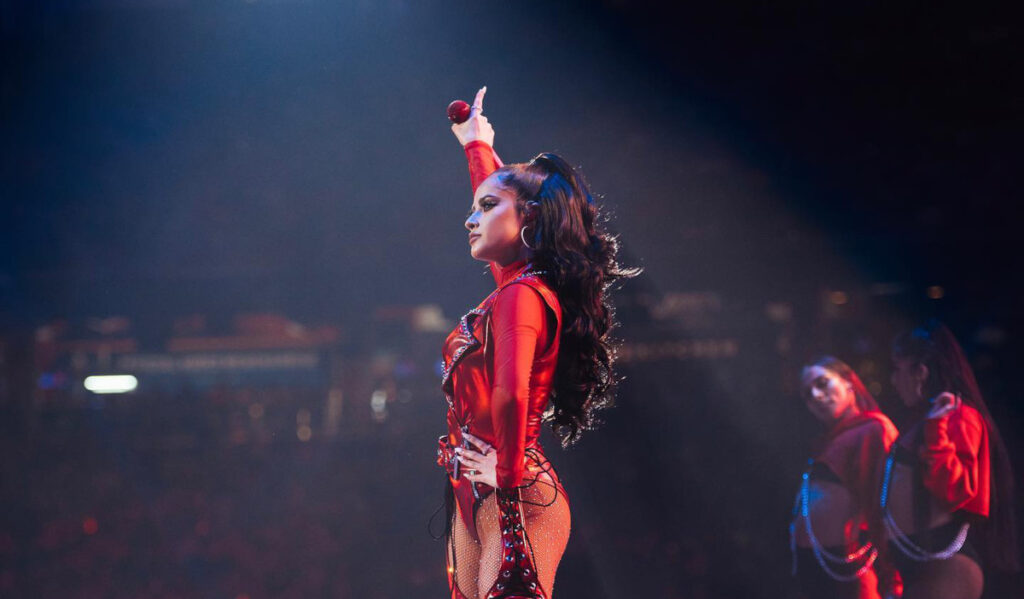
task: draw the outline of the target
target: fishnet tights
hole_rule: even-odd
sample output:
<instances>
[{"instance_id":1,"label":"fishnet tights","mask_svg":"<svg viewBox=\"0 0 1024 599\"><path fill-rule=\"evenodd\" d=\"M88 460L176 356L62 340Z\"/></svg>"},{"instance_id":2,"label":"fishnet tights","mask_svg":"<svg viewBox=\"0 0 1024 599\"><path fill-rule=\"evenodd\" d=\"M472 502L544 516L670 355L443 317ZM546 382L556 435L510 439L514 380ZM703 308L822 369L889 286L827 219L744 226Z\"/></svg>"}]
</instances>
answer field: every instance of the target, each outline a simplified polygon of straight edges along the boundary
<instances>
[{"instance_id":1,"label":"fishnet tights","mask_svg":"<svg viewBox=\"0 0 1024 599\"><path fill-rule=\"evenodd\" d=\"M455 566L454 579L460 593L468 599L485 599L497 578L501 561L501 536L499 526L499 513L496 496L493 492L481 504L476 513L476 525L480 540L474 539L466 528L457 509L452 522L452 531L448 549L448 561ZM521 494L526 534L533 553L533 558L541 586L549 599L553 598L553 585L556 571L569 537L571 520L568 502L563 491L555 486L549 474L540 474L534 483L522 488Z\"/></svg>"}]
</instances>

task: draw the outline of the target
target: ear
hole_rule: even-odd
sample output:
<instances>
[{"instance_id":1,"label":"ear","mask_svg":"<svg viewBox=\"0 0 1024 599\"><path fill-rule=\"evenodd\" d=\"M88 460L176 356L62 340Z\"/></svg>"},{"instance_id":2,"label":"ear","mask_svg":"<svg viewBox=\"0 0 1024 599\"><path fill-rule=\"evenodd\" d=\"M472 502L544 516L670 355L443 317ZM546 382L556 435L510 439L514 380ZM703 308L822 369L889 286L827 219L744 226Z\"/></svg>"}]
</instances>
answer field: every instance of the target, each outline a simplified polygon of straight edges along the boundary
<instances>
[{"instance_id":1,"label":"ear","mask_svg":"<svg viewBox=\"0 0 1024 599\"><path fill-rule=\"evenodd\" d=\"M536 200L531 200L524 203L523 213L524 221L528 223L534 221L538 216L540 204Z\"/></svg>"},{"instance_id":2,"label":"ear","mask_svg":"<svg viewBox=\"0 0 1024 599\"><path fill-rule=\"evenodd\" d=\"M928 379L929 374L929 370L927 366L923 364L917 364L913 372L915 377L918 381L922 383Z\"/></svg>"}]
</instances>

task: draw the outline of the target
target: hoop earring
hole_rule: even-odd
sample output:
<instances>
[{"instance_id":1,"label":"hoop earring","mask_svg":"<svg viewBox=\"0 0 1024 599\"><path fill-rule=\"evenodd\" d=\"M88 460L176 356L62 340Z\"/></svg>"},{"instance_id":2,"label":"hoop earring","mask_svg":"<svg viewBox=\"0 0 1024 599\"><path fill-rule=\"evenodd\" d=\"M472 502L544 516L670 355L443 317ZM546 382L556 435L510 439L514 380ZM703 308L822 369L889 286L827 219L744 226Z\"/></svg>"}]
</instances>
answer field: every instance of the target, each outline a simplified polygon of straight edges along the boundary
<instances>
[{"instance_id":1,"label":"hoop earring","mask_svg":"<svg viewBox=\"0 0 1024 599\"><path fill-rule=\"evenodd\" d=\"M522 240L523 245L530 249L534 249L535 248L528 243L527 242L525 236L525 231L527 228L527 226L523 226L520 232L521 242Z\"/></svg>"}]
</instances>

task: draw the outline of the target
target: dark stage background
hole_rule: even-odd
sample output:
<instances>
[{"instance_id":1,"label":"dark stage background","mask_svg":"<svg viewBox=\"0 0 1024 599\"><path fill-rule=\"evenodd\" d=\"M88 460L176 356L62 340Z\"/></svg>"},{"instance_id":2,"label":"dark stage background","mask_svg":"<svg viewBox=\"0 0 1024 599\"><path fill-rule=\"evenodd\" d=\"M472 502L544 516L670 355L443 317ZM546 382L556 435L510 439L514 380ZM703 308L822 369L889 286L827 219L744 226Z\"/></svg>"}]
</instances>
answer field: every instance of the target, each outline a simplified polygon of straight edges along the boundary
<instances>
[{"instance_id":1,"label":"dark stage background","mask_svg":"<svg viewBox=\"0 0 1024 599\"><path fill-rule=\"evenodd\" d=\"M464 160L443 116L447 102L489 85L486 109L507 162L553 149L581 167L614 216L627 261L646 270L618 292L624 382L605 426L566 452L547 442L573 503L573 535L556 584L561 597L792 597L786 527L799 473L816 428L796 395L800 364L823 351L849 361L899 422L900 413L889 379L888 343L900 328L934 315L948 322L964 344L1020 472L1024 465L1021 292L1018 203L1022 131L1021 22L1003 8L779 3L666 8L655 2L534 2L71 0L42 3L0 1L0 188L4 202L0 227L0 595L7 597L439 597L445 593L442 546L427 534L443 485L433 457L445 410L435 370L446 328L490 288L489 275L468 257L462 221L471 198ZM135 373L140 387L128 395L95 395L82 388L86 375ZM1022 596L1020 578L993 576L988 595Z\"/></svg>"}]
</instances>

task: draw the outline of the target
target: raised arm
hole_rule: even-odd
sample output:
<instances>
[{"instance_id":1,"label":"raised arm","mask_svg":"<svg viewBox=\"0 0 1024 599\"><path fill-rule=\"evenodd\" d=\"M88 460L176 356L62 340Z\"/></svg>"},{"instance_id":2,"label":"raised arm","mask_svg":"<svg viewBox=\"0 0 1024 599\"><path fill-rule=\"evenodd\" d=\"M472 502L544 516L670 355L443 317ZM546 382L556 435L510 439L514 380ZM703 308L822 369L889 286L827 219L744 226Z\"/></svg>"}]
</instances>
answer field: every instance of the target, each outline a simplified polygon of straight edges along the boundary
<instances>
[{"instance_id":1,"label":"raised arm","mask_svg":"<svg viewBox=\"0 0 1024 599\"><path fill-rule=\"evenodd\" d=\"M924 485L953 511L966 504L979 493L979 462L978 458L982 443L987 442L983 421L974 409L961 405L953 411L925 421L923 433L924 442L919 452L925 467L923 478Z\"/></svg>"},{"instance_id":2,"label":"raised arm","mask_svg":"<svg viewBox=\"0 0 1024 599\"><path fill-rule=\"evenodd\" d=\"M470 171L472 187L474 191L492 173L503 165L493 148L494 140L494 131L483 112L483 100L487 89L485 85L478 91L470 111L470 116L465 122L452 124L452 130L465 151Z\"/></svg>"}]
</instances>

